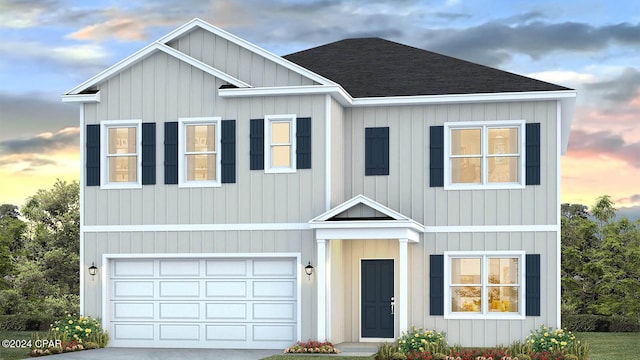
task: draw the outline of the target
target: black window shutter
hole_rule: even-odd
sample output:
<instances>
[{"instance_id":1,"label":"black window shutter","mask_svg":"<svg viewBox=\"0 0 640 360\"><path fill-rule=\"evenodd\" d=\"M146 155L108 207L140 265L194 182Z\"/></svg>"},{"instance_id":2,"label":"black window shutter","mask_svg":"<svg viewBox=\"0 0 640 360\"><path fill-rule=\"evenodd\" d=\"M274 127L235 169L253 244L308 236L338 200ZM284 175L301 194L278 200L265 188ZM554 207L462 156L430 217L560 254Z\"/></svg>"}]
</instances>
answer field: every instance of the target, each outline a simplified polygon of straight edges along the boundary
<instances>
[{"instance_id":1,"label":"black window shutter","mask_svg":"<svg viewBox=\"0 0 640 360\"><path fill-rule=\"evenodd\" d=\"M221 183L236 183L236 124L235 120L221 120Z\"/></svg>"},{"instance_id":2,"label":"black window shutter","mask_svg":"<svg viewBox=\"0 0 640 360\"><path fill-rule=\"evenodd\" d=\"M444 185L444 143L444 126L431 126L430 129L430 187L443 187Z\"/></svg>"},{"instance_id":3,"label":"black window shutter","mask_svg":"<svg viewBox=\"0 0 640 360\"><path fill-rule=\"evenodd\" d=\"M164 127L164 184L178 184L178 122L165 122Z\"/></svg>"},{"instance_id":4,"label":"black window shutter","mask_svg":"<svg viewBox=\"0 0 640 360\"><path fill-rule=\"evenodd\" d=\"M142 123L142 185L152 185L156 184L156 123Z\"/></svg>"},{"instance_id":5,"label":"black window shutter","mask_svg":"<svg viewBox=\"0 0 640 360\"><path fill-rule=\"evenodd\" d=\"M389 127L378 127L374 128L365 128L365 175L389 175Z\"/></svg>"},{"instance_id":6,"label":"black window shutter","mask_svg":"<svg viewBox=\"0 0 640 360\"><path fill-rule=\"evenodd\" d=\"M526 185L540 185L541 181L540 167L541 163L541 156L540 123L526 123Z\"/></svg>"},{"instance_id":7,"label":"black window shutter","mask_svg":"<svg viewBox=\"0 0 640 360\"><path fill-rule=\"evenodd\" d=\"M430 255L430 315L444 315L444 255Z\"/></svg>"},{"instance_id":8,"label":"black window shutter","mask_svg":"<svg viewBox=\"0 0 640 360\"><path fill-rule=\"evenodd\" d=\"M311 169L311 118L297 118L296 129L296 167L299 169Z\"/></svg>"},{"instance_id":9,"label":"black window shutter","mask_svg":"<svg viewBox=\"0 0 640 360\"><path fill-rule=\"evenodd\" d=\"M100 186L100 125L96 124L92 124L90 125L86 125L86 157L85 161L86 167L86 186Z\"/></svg>"},{"instance_id":10,"label":"black window shutter","mask_svg":"<svg viewBox=\"0 0 640 360\"><path fill-rule=\"evenodd\" d=\"M540 316L541 298L540 300L541 267L539 254L527 254L526 257L526 310L526 316Z\"/></svg>"},{"instance_id":11,"label":"black window shutter","mask_svg":"<svg viewBox=\"0 0 640 360\"><path fill-rule=\"evenodd\" d=\"M250 170L260 170L264 169L264 119L250 119Z\"/></svg>"}]
</instances>

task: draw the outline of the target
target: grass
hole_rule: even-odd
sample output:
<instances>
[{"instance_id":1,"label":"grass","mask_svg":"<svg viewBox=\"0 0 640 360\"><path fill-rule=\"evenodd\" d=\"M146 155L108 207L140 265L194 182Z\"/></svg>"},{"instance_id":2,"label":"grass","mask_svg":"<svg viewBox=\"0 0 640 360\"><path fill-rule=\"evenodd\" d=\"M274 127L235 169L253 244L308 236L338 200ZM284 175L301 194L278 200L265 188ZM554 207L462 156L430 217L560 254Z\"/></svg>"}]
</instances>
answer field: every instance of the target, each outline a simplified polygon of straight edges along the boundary
<instances>
[{"instance_id":1,"label":"grass","mask_svg":"<svg viewBox=\"0 0 640 360\"><path fill-rule=\"evenodd\" d=\"M22 348L5 348L0 345L0 360L7 360L24 359L29 358L30 347ZM29 340L32 332L22 331L0 331L0 340Z\"/></svg>"},{"instance_id":2,"label":"grass","mask_svg":"<svg viewBox=\"0 0 640 360\"><path fill-rule=\"evenodd\" d=\"M590 353L589 358L593 360L605 360L640 359L640 333L576 333L577 340L589 344L590 348Z\"/></svg>"}]
</instances>

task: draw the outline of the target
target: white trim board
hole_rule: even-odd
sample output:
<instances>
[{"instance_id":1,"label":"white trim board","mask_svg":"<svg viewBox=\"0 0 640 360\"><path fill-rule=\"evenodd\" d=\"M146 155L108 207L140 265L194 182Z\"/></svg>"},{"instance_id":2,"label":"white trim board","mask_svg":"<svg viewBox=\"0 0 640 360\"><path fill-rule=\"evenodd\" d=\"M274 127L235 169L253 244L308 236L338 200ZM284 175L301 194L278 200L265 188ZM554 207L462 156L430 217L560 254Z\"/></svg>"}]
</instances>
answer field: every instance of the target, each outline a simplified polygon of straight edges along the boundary
<instances>
[{"instance_id":1,"label":"white trim board","mask_svg":"<svg viewBox=\"0 0 640 360\"><path fill-rule=\"evenodd\" d=\"M127 225L83 225L80 233L117 232L169 232L192 231L243 231L266 230L310 230L310 229L343 231L354 230L361 231L368 228L374 231L371 235L375 235L375 229L381 229L388 228L394 230L401 228L427 233L467 233L520 232L560 232L560 225L483 225L461 226L427 226L417 229L412 227L410 223L388 220L377 222L329 222L329 224L317 224L313 227L308 223L247 223L225 224L171 224Z\"/></svg>"}]
</instances>

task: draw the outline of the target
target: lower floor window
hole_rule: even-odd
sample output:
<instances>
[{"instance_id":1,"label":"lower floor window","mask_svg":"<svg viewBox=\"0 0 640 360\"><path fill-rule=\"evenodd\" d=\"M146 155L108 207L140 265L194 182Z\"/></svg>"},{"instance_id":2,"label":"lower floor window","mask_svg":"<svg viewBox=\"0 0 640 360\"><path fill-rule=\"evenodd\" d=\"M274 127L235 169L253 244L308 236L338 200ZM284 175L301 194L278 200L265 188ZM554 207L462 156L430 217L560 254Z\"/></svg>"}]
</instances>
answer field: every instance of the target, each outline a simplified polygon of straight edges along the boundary
<instances>
[{"instance_id":1,"label":"lower floor window","mask_svg":"<svg viewBox=\"0 0 640 360\"><path fill-rule=\"evenodd\" d=\"M486 253L469 252L465 253L458 252L456 253L445 253L445 262L446 314L452 317L486 317L521 316L523 312L523 273L522 268L524 252Z\"/></svg>"}]
</instances>

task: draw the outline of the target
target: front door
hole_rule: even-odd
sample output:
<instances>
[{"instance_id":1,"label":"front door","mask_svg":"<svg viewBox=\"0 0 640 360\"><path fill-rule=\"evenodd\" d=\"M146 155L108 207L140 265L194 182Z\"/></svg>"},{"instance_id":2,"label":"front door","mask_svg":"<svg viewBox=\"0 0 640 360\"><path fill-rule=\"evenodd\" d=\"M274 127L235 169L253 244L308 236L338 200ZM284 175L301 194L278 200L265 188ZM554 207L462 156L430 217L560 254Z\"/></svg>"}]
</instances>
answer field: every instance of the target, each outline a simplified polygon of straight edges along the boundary
<instances>
[{"instance_id":1,"label":"front door","mask_svg":"<svg viewBox=\"0 0 640 360\"><path fill-rule=\"evenodd\" d=\"M364 338L394 338L394 308L393 304L394 290L394 260L361 260L361 336Z\"/></svg>"}]
</instances>

